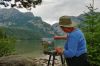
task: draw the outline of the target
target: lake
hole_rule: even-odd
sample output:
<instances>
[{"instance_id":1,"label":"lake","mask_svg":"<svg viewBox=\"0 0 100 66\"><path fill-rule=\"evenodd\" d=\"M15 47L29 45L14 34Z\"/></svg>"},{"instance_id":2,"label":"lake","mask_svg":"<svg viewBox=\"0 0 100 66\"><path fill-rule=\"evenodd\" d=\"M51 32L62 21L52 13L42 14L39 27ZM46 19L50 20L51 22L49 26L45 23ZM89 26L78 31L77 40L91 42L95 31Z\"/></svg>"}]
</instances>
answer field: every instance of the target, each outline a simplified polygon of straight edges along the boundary
<instances>
[{"instance_id":1,"label":"lake","mask_svg":"<svg viewBox=\"0 0 100 66\"><path fill-rule=\"evenodd\" d=\"M35 40L20 40L16 41L15 47L16 49L16 53L20 55L32 57L34 57L40 56L44 53L42 52L43 50L42 46L41 41ZM56 47L57 46L58 46L63 48L64 44L65 41L58 41L58 40L54 42Z\"/></svg>"}]
</instances>

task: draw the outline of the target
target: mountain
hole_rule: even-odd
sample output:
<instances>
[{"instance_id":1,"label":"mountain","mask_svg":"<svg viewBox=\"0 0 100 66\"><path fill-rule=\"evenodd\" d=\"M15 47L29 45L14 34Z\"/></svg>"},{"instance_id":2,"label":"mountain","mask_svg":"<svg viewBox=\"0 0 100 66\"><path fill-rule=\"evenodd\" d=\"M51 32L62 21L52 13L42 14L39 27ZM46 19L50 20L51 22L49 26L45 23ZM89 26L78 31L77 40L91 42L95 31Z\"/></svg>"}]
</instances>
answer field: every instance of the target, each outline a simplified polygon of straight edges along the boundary
<instances>
[{"instance_id":1,"label":"mountain","mask_svg":"<svg viewBox=\"0 0 100 66\"><path fill-rule=\"evenodd\" d=\"M52 26L49 24L43 21L41 17L37 16L34 16L33 13L29 12L23 13L13 8L9 8L11 9L0 9L0 26L3 27L4 27L5 31L8 36L12 36L18 39L39 39L43 37L51 37L56 34L61 35L65 34L64 33L59 26L58 23L53 24ZM69 16L73 19L71 20L79 24L80 23L83 21L84 21L84 14L82 14L78 16Z\"/></svg>"},{"instance_id":2,"label":"mountain","mask_svg":"<svg viewBox=\"0 0 100 66\"><path fill-rule=\"evenodd\" d=\"M64 33L61 28L60 28L58 23L56 23L52 25L53 31L58 35L63 35Z\"/></svg>"},{"instance_id":3,"label":"mountain","mask_svg":"<svg viewBox=\"0 0 100 66\"><path fill-rule=\"evenodd\" d=\"M5 33L9 36L12 36L16 38L17 39L39 39L43 37L50 37L54 35L55 34L52 29L51 25L50 25L43 21L41 17L37 16L34 16L33 13L29 12L23 13L13 8L9 8L11 9L0 9L0 27L4 27L2 28L5 29Z\"/></svg>"}]
</instances>

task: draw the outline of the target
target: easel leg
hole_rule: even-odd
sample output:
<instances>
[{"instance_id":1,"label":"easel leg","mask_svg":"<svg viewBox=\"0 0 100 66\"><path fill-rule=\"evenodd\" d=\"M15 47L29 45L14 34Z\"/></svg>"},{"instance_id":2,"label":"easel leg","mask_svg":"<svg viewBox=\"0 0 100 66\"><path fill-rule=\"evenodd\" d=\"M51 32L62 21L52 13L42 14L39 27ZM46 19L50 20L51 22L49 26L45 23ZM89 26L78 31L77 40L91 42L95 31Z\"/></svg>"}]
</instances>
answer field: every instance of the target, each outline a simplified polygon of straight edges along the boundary
<instances>
[{"instance_id":1,"label":"easel leg","mask_svg":"<svg viewBox=\"0 0 100 66\"><path fill-rule=\"evenodd\" d=\"M62 66L65 66L64 60L62 55L60 55L61 59Z\"/></svg>"},{"instance_id":2,"label":"easel leg","mask_svg":"<svg viewBox=\"0 0 100 66\"><path fill-rule=\"evenodd\" d=\"M52 66L54 66L55 60L55 54L53 54L53 59Z\"/></svg>"},{"instance_id":3,"label":"easel leg","mask_svg":"<svg viewBox=\"0 0 100 66\"><path fill-rule=\"evenodd\" d=\"M49 66L50 65L51 55L49 55L49 58L47 66Z\"/></svg>"}]
</instances>

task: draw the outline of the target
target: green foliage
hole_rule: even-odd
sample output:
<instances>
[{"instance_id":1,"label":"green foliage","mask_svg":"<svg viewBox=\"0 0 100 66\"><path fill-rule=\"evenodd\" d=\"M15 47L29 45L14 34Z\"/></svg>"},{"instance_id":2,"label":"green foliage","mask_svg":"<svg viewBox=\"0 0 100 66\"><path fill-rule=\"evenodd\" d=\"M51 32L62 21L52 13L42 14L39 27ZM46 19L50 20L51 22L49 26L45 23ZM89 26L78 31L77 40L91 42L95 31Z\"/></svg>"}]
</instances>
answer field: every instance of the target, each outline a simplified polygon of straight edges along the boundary
<instances>
[{"instance_id":1,"label":"green foliage","mask_svg":"<svg viewBox=\"0 0 100 66\"><path fill-rule=\"evenodd\" d=\"M5 56L12 54L15 48L15 43L14 45L15 41L14 38L6 37L8 36L3 33L3 29L0 29L0 57Z\"/></svg>"},{"instance_id":2,"label":"green foliage","mask_svg":"<svg viewBox=\"0 0 100 66\"><path fill-rule=\"evenodd\" d=\"M42 2L42 0L13 0L15 1L12 5L11 3L11 7L15 7L16 6L18 8L24 8L22 7L26 8L29 8L34 7L35 9L36 5L40 5ZM3 1L2 2L1 0L0 5L5 5L3 6L8 7L10 5L8 4ZM4 0L7 1L9 4L10 2L10 0ZM15 4L18 2L20 2L20 4Z\"/></svg>"},{"instance_id":3,"label":"green foliage","mask_svg":"<svg viewBox=\"0 0 100 66\"><path fill-rule=\"evenodd\" d=\"M83 22L84 26L82 29L84 31L86 38L88 46L88 50L89 58L90 61L93 66L100 66L100 48L99 50L100 46L100 25L99 27L100 23L99 24L100 20L100 13L93 11L96 10L92 7L94 6L90 6L89 8L88 6L89 12L87 13L85 13L84 17L85 15L85 21Z\"/></svg>"},{"instance_id":4,"label":"green foliage","mask_svg":"<svg viewBox=\"0 0 100 66\"><path fill-rule=\"evenodd\" d=\"M43 3L42 2L42 0L20 0L20 1L23 6L23 7L28 8L32 6L32 4L35 9L36 5Z\"/></svg>"}]
</instances>

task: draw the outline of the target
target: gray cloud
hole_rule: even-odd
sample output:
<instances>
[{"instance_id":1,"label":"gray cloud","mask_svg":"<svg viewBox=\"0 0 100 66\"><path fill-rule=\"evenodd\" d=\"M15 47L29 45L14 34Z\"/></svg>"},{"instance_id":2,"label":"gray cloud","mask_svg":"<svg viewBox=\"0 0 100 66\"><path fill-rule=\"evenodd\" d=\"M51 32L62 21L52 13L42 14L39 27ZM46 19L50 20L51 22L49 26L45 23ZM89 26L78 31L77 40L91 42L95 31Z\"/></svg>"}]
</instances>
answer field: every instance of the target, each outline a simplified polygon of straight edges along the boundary
<instances>
[{"instance_id":1,"label":"gray cloud","mask_svg":"<svg viewBox=\"0 0 100 66\"><path fill-rule=\"evenodd\" d=\"M38 8L33 9L33 12L34 14L42 17L44 21L46 21L51 24L56 23L54 22L58 22L58 18L63 15L75 16L79 16L78 15L83 13L83 11L87 11L87 8L84 6L88 5L88 0L43 0L43 4L42 5L37 7ZM100 8L99 6L100 6L99 2L100 4L100 0L95 0L95 7ZM98 11L100 11L99 8Z\"/></svg>"},{"instance_id":2,"label":"gray cloud","mask_svg":"<svg viewBox=\"0 0 100 66\"><path fill-rule=\"evenodd\" d=\"M58 18L63 15L76 16L77 16L83 13L83 11L87 12L88 11L86 7L86 6L90 4L92 0L43 0L43 3L39 6L36 7L38 8L33 8L32 13L33 11L33 14L37 16L41 16L43 20L51 24L56 23L54 22L58 22ZM100 0L95 0L95 8L99 8L95 11L100 11ZM19 9L20 11L27 12L27 10L23 9Z\"/></svg>"}]
</instances>

